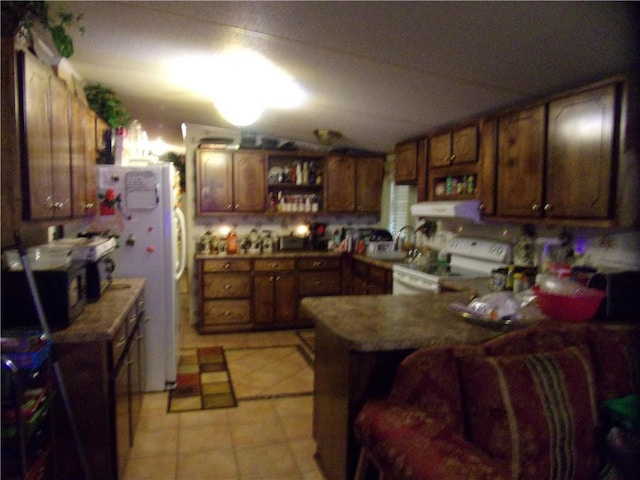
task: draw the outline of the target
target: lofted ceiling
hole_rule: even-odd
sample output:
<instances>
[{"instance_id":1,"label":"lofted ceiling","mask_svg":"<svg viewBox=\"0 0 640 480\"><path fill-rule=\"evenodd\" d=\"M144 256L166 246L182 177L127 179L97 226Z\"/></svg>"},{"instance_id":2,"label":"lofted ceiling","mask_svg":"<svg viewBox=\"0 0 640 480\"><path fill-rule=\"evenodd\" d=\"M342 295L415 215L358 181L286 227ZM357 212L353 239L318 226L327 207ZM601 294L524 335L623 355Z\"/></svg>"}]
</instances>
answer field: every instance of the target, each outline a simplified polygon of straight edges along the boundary
<instances>
[{"instance_id":1,"label":"lofted ceiling","mask_svg":"<svg viewBox=\"0 0 640 480\"><path fill-rule=\"evenodd\" d=\"M260 53L293 76L306 93L306 103L297 110L269 110L249 129L260 134L304 142L314 142L313 129L332 128L345 134L337 146L385 152L391 151L395 143L450 123L454 123L534 98L630 71L638 63L638 3L619 2L205 2L168 1L142 2L52 2L53 11L60 6L76 14L83 14L84 36L72 31L76 51L70 62L85 83L101 83L115 90L133 117L140 121L151 139L160 136L169 144L182 145L181 122L228 129L233 127L219 115L209 98L186 88L174 79L176 60L203 58L233 46L246 47Z\"/></svg>"}]
</instances>

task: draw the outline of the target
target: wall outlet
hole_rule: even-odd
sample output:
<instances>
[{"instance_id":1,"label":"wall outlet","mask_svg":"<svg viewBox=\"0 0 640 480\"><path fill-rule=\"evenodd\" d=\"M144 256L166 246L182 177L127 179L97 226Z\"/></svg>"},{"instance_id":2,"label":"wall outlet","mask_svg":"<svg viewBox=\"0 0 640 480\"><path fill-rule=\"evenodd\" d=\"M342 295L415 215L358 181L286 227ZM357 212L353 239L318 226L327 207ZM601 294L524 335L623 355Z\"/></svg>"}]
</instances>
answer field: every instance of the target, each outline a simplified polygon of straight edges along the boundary
<instances>
[{"instance_id":1,"label":"wall outlet","mask_svg":"<svg viewBox=\"0 0 640 480\"><path fill-rule=\"evenodd\" d=\"M48 243L49 243L53 242L56 238L57 231L57 227L55 226L49 226L47 229L47 239Z\"/></svg>"}]
</instances>

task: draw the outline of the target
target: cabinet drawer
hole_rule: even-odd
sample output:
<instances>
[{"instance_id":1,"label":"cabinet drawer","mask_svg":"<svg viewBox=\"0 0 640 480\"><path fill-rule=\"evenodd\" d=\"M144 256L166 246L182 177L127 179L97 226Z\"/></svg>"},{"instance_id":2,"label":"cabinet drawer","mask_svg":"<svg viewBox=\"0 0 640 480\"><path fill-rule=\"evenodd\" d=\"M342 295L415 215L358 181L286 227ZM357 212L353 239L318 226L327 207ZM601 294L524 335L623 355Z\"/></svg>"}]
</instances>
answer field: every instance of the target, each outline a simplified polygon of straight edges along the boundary
<instances>
[{"instance_id":1,"label":"cabinet drawer","mask_svg":"<svg viewBox=\"0 0 640 480\"><path fill-rule=\"evenodd\" d=\"M228 274L210 274L204 275L203 286L203 291L204 297L213 298L235 298L248 297L250 293L251 278L249 273L232 273Z\"/></svg>"},{"instance_id":2,"label":"cabinet drawer","mask_svg":"<svg viewBox=\"0 0 640 480\"><path fill-rule=\"evenodd\" d=\"M341 264L341 258L325 258L317 257L315 258L302 258L298 259L298 268L301 270L335 270L340 268Z\"/></svg>"},{"instance_id":3,"label":"cabinet drawer","mask_svg":"<svg viewBox=\"0 0 640 480\"><path fill-rule=\"evenodd\" d=\"M289 270L293 270L295 266L295 261L292 257L287 259L259 259L255 260L254 265L254 271L274 271Z\"/></svg>"},{"instance_id":4,"label":"cabinet drawer","mask_svg":"<svg viewBox=\"0 0 640 480\"><path fill-rule=\"evenodd\" d=\"M323 271L311 272L299 272L299 296L320 295L338 295L341 291L340 274L332 271Z\"/></svg>"},{"instance_id":5,"label":"cabinet drawer","mask_svg":"<svg viewBox=\"0 0 640 480\"><path fill-rule=\"evenodd\" d=\"M225 272L246 271L250 271L251 267L250 259L226 259L224 260L204 260L202 263L202 268L204 272Z\"/></svg>"},{"instance_id":6,"label":"cabinet drawer","mask_svg":"<svg viewBox=\"0 0 640 480\"><path fill-rule=\"evenodd\" d=\"M204 326L237 324L250 323L250 300L207 300L203 302L203 313L202 317Z\"/></svg>"},{"instance_id":7,"label":"cabinet drawer","mask_svg":"<svg viewBox=\"0 0 640 480\"><path fill-rule=\"evenodd\" d=\"M112 367L116 368L115 367L118 363L125 349L127 341L127 333L128 319L132 312L129 313L118 329L113 339L112 344L112 356L113 362ZM134 314L135 316L135 309Z\"/></svg>"}]
</instances>

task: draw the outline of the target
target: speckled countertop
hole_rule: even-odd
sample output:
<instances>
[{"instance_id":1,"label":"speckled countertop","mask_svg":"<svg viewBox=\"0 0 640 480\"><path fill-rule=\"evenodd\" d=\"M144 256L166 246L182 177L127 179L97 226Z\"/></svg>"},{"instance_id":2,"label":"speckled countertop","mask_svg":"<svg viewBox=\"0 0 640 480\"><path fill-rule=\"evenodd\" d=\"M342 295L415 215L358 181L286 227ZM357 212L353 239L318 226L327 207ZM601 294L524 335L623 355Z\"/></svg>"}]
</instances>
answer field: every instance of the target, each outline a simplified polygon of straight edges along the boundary
<instances>
[{"instance_id":1,"label":"speckled countertop","mask_svg":"<svg viewBox=\"0 0 640 480\"><path fill-rule=\"evenodd\" d=\"M113 339L119 327L122 323L130 309L135 305L135 301L143 290L145 282L145 278L116 278L105 292L98 302L87 304L80 315L68 328L52 333L53 343L68 343L98 341L108 341Z\"/></svg>"},{"instance_id":2,"label":"speckled countertop","mask_svg":"<svg viewBox=\"0 0 640 480\"><path fill-rule=\"evenodd\" d=\"M227 254L222 255L216 254L196 254L194 259L198 260L217 259L221 260L228 259L249 259L272 258L285 257L289 258L293 257L295 258L316 257L320 256L333 257L341 257L342 252L336 251L291 250L293 251L281 251L269 253L240 253L231 255Z\"/></svg>"},{"instance_id":3,"label":"speckled countertop","mask_svg":"<svg viewBox=\"0 0 640 480\"><path fill-rule=\"evenodd\" d=\"M382 295L303 298L301 307L305 313L329 329L349 350L364 352L415 349L431 345L462 343L480 343L503 333L503 331L470 323L449 309L448 305L453 302L468 304L470 297L470 292L447 292L438 294L426 293L422 295Z\"/></svg>"}]
</instances>

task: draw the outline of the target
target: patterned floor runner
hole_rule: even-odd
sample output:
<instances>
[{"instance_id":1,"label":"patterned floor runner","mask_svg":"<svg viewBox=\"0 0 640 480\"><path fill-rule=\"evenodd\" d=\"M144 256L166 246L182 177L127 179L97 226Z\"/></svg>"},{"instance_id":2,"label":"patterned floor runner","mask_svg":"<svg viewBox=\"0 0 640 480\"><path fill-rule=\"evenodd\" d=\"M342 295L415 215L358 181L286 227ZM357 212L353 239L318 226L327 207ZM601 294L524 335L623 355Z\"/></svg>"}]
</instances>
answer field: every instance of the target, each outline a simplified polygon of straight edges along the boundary
<instances>
[{"instance_id":1,"label":"patterned floor runner","mask_svg":"<svg viewBox=\"0 0 640 480\"><path fill-rule=\"evenodd\" d=\"M179 412L208 409L233 407L238 406L229 374L224 349L220 347L206 347L202 348L181 349L180 353L177 378L177 387L169 393L168 412Z\"/></svg>"}]
</instances>

